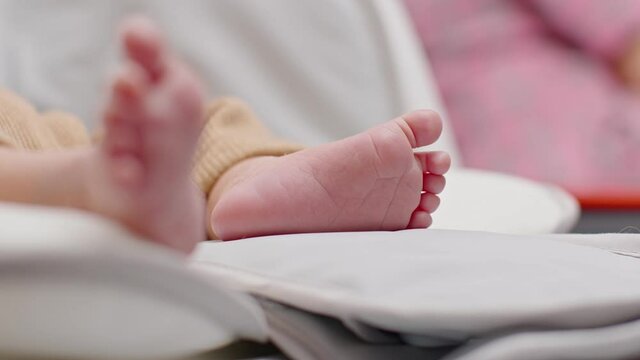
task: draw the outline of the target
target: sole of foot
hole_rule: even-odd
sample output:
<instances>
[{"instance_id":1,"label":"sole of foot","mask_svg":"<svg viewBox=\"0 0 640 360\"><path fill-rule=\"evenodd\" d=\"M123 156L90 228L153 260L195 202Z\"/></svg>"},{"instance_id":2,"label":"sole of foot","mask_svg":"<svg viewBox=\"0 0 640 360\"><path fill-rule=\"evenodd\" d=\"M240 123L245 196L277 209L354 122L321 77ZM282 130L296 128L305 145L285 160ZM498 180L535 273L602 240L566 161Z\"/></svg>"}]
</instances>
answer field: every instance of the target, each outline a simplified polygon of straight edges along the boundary
<instances>
[{"instance_id":1,"label":"sole of foot","mask_svg":"<svg viewBox=\"0 0 640 360\"><path fill-rule=\"evenodd\" d=\"M212 210L210 222L218 238L229 240L264 235L309 232L389 230L428 228L432 222L431 215L441 203L437 195L445 188L444 174L449 170L451 159L447 153L436 151L414 152L416 148L433 144L442 133L442 123L438 114L428 110L420 110L408 114L346 139L281 157L263 157L251 159L237 165L225 174L216 185L225 189L209 199Z\"/></svg>"}]
</instances>

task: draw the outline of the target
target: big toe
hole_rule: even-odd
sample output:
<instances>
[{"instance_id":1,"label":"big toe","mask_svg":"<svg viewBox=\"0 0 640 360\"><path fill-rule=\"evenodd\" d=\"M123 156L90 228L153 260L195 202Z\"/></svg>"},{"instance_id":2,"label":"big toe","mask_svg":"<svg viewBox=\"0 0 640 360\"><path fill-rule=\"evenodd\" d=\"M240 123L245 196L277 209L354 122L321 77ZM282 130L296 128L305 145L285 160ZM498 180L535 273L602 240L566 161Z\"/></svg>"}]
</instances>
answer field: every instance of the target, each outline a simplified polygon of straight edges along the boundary
<instances>
[{"instance_id":1,"label":"big toe","mask_svg":"<svg viewBox=\"0 0 640 360\"><path fill-rule=\"evenodd\" d=\"M128 57L147 71L150 77L154 79L161 77L164 72L167 59L163 35L154 22L147 18L142 16L135 16L125 20L122 26L121 36L124 49Z\"/></svg>"},{"instance_id":2,"label":"big toe","mask_svg":"<svg viewBox=\"0 0 640 360\"><path fill-rule=\"evenodd\" d=\"M430 110L416 110L401 117L396 120L403 130L414 148L425 146L432 144L441 136L443 126L441 119L438 113Z\"/></svg>"}]
</instances>

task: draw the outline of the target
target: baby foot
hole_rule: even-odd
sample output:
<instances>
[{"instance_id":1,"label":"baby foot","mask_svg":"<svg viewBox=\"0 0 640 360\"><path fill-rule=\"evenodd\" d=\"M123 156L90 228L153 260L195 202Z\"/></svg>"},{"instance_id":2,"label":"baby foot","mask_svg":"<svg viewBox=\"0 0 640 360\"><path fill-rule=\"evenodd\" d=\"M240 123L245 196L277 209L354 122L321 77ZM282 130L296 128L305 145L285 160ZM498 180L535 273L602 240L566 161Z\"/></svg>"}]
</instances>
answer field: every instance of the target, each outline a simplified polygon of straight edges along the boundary
<instances>
[{"instance_id":1,"label":"baby foot","mask_svg":"<svg viewBox=\"0 0 640 360\"><path fill-rule=\"evenodd\" d=\"M262 157L248 160L235 166L222 177L210 197L211 223L216 234L225 240L264 235L303 232L384 230L397 230L411 228L425 228L431 225L431 215L439 205L438 195L445 187L444 175L450 167L450 157L444 152L427 152L415 154L413 149L434 143L441 134L442 124L438 115L430 111L416 111L349 138L282 157Z\"/></svg>"},{"instance_id":2,"label":"baby foot","mask_svg":"<svg viewBox=\"0 0 640 360\"><path fill-rule=\"evenodd\" d=\"M121 222L136 232L152 240L185 252L191 251L199 240L204 239L204 205L202 195L190 179L191 162L202 123L202 96L199 84L183 65L169 55L163 44L163 38L150 21L143 19L132 19L123 27L122 40L128 62L121 74L115 78L112 87L112 94L104 116L105 134L104 142L88 160L86 179L86 208Z\"/></svg>"}]
</instances>

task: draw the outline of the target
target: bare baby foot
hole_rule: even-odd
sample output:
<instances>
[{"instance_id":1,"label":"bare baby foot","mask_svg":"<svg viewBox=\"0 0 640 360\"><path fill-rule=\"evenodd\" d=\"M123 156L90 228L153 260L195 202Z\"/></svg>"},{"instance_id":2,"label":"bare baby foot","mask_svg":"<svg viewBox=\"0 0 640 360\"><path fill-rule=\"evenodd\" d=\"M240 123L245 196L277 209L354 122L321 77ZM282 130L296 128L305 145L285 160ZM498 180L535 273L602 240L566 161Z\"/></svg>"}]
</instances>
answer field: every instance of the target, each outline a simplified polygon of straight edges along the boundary
<instances>
[{"instance_id":1,"label":"bare baby foot","mask_svg":"<svg viewBox=\"0 0 640 360\"><path fill-rule=\"evenodd\" d=\"M162 36L149 20L138 18L127 21L122 33L122 41L129 62L112 84L112 94L104 116L105 136L103 144L92 153L87 160L86 173L86 207L123 223L136 232L152 240L184 252L190 252L197 242L204 239L204 205L202 195L190 180L191 162L202 123L202 97L200 85L184 66L171 56L165 48Z\"/></svg>"},{"instance_id":2,"label":"bare baby foot","mask_svg":"<svg viewBox=\"0 0 640 360\"><path fill-rule=\"evenodd\" d=\"M439 115L431 111L416 111L349 138L282 157L263 157L247 160L237 165L221 178L210 197L209 207L213 209L210 221L216 235L225 240L272 234L304 232L391 230L429 227L432 221L431 215L439 205L438 194L445 188L444 174L448 171L451 161L447 153L439 152L414 153L415 148L431 144L437 140L443 130Z\"/></svg>"}]
</instances>

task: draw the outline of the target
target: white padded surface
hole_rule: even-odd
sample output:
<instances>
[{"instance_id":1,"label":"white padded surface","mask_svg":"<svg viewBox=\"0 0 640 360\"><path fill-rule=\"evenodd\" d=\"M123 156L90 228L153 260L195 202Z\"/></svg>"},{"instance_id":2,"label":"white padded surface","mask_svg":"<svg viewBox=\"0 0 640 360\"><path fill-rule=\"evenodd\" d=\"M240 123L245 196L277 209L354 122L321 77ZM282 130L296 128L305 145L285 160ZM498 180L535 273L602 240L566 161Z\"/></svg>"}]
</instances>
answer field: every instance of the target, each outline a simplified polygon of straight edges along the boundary
<instances>
[{"instance_id":1,"label":"white padded surface","mask_svg":"<svg viewBox=\"0 0 640 360\"><path fill-rule=\"evenodd\" d=\"M265 324L259 309L249 298L225 290L185 269L184 259L170 252L134 238L116 225L91 215L65 210L18 206L2 204L0 210L0 276L0 356L37 356L66 359L149 359L174 358L197 353L224 345L238 337L260 340L265 338Z\"/></svg>"},{"instance_id":2,"label":"white padded surface","mask_svg":"<svg viewBox=\"0 0 640 360\"><path fill-rule=\"evenodd\" d=\"M441 331L465 334L471 336L514 326L580 327L605 325L640 315L640 261L588 246L576 245L556 240L551 236L518 236L487 233L432 230L411 230L402 232L338 233L295 235L258 238L228 243L202 243L193 259L194 266L228 285L305 309L346 319L354 318L382 328L406 333L425 334ZM626 238L640 242L640 236L625 234L600 235L603 242Z\"/></svg>"},{"instance_id":3,"label":"white padded surface","mask_svg":"<svg viewBox=\"0 0 640 360\"><path fill-rule=\"evenodd\" d=\"M622 323L640 316L640 262L640 237L629 234L589 236L581 235L516 236L469 232L422 230L387 233L346 233L293 235L250 239L229 243L202 243L192 259L192 267L208 280L186 271L176 255L133 238L114 224L86 214L71 211L8 205L1 205L0 214L0 234L0 315L7 326L0 326L0 354L37 355L84 358L171 358L219 346L238 336L260 340L264 335L264 322L256 307L246 299L211 286L212 282L261 295L308 310L337 316L348 321L406 333L405 340L425 343L454 342L495 333L451 359L556 359L565 353L581 358L623 358L639 354L640 325L635 322ZM617 344L609 350L604 344Z\"/></svg>"},{"instance_id":4,"label":"white padded surface","mask_svg":"<svg viewBox=\"0 0 640 360\"><path fill-rule=\"evenodd\" d=\"M640 354L638 325L624 323L640 318L640 262L636 258L617 255L604 250L572 243L611 243L618 247L631 242L637 250L640 236L625 234L582 236L518 236L487 233L431 230L414 230L392 233L339 233L296 235L258 238L223 244L202 244L194 258L193 267L232 287L306 310L405 334L407 340L425 343L462 342L471 338L486 339L478 348L491 355L476 357L471 353L464 359L557 359L566 347L565 338L573 347L572 354L589 354L594 344L608 340L621 345L613 354ZM531 339L539 339L537 346L548 351L530 355ZM561 337L545 336L546 331L561 332Z\"/></svg>"},{"instance_id":5,"label":"white padded surface","mask_svg":"<svg viewBox=\"0 0 640 360\"><path fill-rule=\"evenodd\" d=\"M580 214L580 207L574 197L554 185L543 184L512 176L486 171L456 168L446 175L447 186L441 197L441 206L434 215L432 228L506 233L513 234L531 234L562 233L570 231L577 222Z\"/></svg>"}]
</instances>

